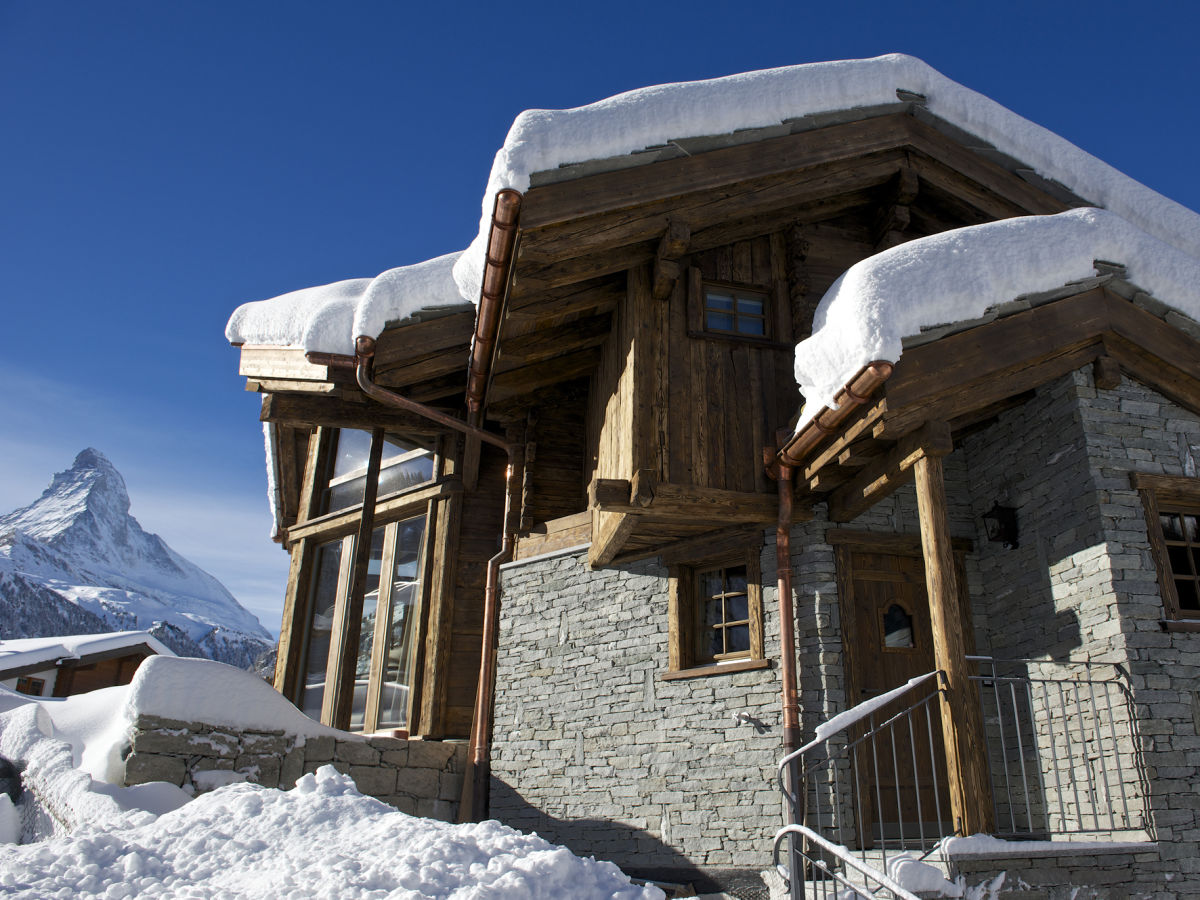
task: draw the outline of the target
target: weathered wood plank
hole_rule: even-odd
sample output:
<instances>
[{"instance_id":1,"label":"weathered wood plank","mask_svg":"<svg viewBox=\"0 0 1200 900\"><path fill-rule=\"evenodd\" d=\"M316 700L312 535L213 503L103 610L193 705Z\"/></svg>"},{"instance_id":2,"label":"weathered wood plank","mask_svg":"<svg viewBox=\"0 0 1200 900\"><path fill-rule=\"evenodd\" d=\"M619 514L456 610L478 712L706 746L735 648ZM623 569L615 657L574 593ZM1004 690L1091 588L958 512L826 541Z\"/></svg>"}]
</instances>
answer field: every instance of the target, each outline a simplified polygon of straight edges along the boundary
<instances>
[{"instance_id":1,"label":"weathered wood plank","mask_svg":"<svg viewBox=\"0 0 1200 900\"><path fill-rule=\"evenodd\" d=\"M247 345L242 345L239 361L239 375L251 378L318 381L329 381L329 367L308 363L304 350L287 348Z\"/></svg>"},{"instance_id":2,"label":"weathered wood plank","mask_svg":"<svg viewBox=\"0 0 1200 900\"><path fill-rule=\"evenodd\" d=\"M829 499L829 512L831 520L837 522L851 521L908 480L906 473L918 460L927 456L944 456L953 451L953 441L948 425L941 421L930 421L918 430L902 438L891 451L875 462L867 466L844 486L836 489Z\"/></svg>"},{"instance_id":3,"label":"weathered wood plank","mask_svg":"<svg viewBox=\"0 0 1200 900\"><path fill-rule=\"evenodd\" d=\"M668 523L673 522L685 524L720 522L732 524L774 522L778 514L778 499L773 495L729 490L718 488L662 483L654 485L652 502L645 506L632 500L633 486L629 480L594 481L590 494L593 498L592 505L601 512L641 516ZM795 519L801 521L807 518L807 513L798 512Z\"/></svg>"},{"instance_id":4,"label":"weathered wood plank","mask_svg":"<svg viewBox=\"0 0 1200 900\"><path fill-rule=\"evenodd\" d=\"M430 436L439 433L443 428L425 417L395 409L372 402L358 403L330 398L271 393L263 396L259 421L283 424L293 427L314 427L319 426L368 430L378 427L394 432Z\"/></svg>"}]
</instances>

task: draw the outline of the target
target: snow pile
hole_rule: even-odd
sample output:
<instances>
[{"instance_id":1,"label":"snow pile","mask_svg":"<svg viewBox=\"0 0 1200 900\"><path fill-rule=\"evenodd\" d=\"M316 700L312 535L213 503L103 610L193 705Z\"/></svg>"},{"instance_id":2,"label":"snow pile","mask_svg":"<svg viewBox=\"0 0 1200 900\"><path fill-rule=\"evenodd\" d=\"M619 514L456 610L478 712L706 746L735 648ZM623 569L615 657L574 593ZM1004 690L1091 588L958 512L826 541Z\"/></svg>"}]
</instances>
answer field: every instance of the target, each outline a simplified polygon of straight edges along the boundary
<instances>
[{"instance_id":1,"label":"snow pile","mask_svg":"<svg viewBox=\"0 0 1200 900\"><path fill-rule=\"evenodd\" d=\"M343 741L357 736L335 730L308 717L256 675L234 667L207 660L172 657L150 657L142 663L129 687L124 714L125 721L132 722L140 714L254 730L279 730L297 736L335 736Z\"/></svg>"},{"instance_id":2,"label":"snow pile","mask_svg":"<svg viewBox=\"0 0 1200 900\"><path fill-rule=\"evenodd\" d=\"M891 248L851 266L828 290L816 310L813 335L796 346L795 377L808 403L801 424L832 401L834 394L866 363L879 359L895 361L901 356L901 337L917 334L924 327L972 319L991 307L1027 294L1095 276L1095 259L1124 264L1128 280L1194 319L1200 318L1200 259L1167 244L1110 211L1087 208L1049 216L1020 217L943 232Z\"/></svg>"},{"instance_id":3,"label":"snow pile","mask_svg":"<svg viewBox=\"0 0 1200 900\"><path fill-rule=\"evenodd\" d=\"M226 327L226 337L230 342L300 347L345 355L354 355L354 338L360 335L378 336L386 326L403 320L422 310L460 305L474 301L464 299L452 278L451 270L461 254L456 252L414 265L391 269L372 279L361 278L300 290L267 300L241 305L233 314Z\"/></svg>"},{"instance_id":4,"label":"snow pile","mask_svg":"<svg viewBox=\"0 0 1200 900\"><path fill-rule=\"evenodd\" d=\"M399 321L421 308L478 302L492 207L496 193L503 189L528 190L531 174L569 164L617 156L678 140L777 125L788 120L830 112L897 104L897 88L924 95L928 111L1018 159L1044 177L1058 181L1089 202L1110 209L1144 231L1188 254L1200 256L1200 217L1109 166L1060 137L946 77L914 57L896 54L869 59L817 63L751 72L711 80L646 87L573 109L524 111L516 119L494 161L483 199L479 234L465 252L386 272L374 279L358 279L300 291L237 308L225 332L232 343L262 344L350 354L357 335L377 336L388 323Z\"/></svg>"},{"instance_id":5,"label":"snow pile","mask_svg":"<svg viewBox=\"0 0 1200 900\"><path fill-rule=\"evenodd\" d=\"M847 728L851 725L866 718L906 693L912 688L927 680L934 678L937 673L927 673L910 679L906 683L877 696L870 698L818 725L815 731L813 740L810 745L823 741Z\"/></svg>"},{"instance_id":6,"label":"snow pile","mask_svg":"<svg viewBox=\"0 0 1200 900\"><path fill-rule=\"evenodd\" d=\"M892 880L910 892L935 894L945 897L962 897L962 887L949 881L937 867L921 861L914 853L902 853L887 859L887 873Z\"/></svg>"},{"instance_id":7,"label":"snow pile","mask_svg":"<svg viewBox=\"0 0 1200 900\"><path fill-rule=\"evenodd\" d=\"M25 898L232 897L313 898L461 898L530 900L567 898L661 899L658 889L634 887L614 865L580 858L533 835L525 835L494 822L453 825L410 817L357 792L351 779L328 766L301 779L289 793L240 783L205 795L157 820L24 846L0 846L0 894Z\"/></svg>"}]
</instances>

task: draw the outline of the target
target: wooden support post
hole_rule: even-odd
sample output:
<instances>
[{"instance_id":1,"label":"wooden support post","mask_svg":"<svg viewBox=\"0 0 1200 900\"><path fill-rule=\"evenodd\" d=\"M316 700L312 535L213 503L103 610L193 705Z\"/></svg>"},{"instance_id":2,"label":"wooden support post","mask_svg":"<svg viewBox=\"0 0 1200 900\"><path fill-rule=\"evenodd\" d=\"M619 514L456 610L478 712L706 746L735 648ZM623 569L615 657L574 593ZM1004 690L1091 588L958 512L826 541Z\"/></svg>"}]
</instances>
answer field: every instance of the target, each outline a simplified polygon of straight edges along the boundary
<instances>
[{"instance_id":1,"label":"wooden support post","mask_svg":"<svg viewBox=\"0 0 1200 900\"><path fill-rule=\"evenodd\" d=\"M993 831L992 793L989 782L982 717L977 689L970 679L954 554L949 532L942 460L940 456L926 454L916 460L914 466L928 598L933 636L935 664L946 675L940 706L947 765L951 806L956 832L963 836Z\"/></svg>"}]
</instances>

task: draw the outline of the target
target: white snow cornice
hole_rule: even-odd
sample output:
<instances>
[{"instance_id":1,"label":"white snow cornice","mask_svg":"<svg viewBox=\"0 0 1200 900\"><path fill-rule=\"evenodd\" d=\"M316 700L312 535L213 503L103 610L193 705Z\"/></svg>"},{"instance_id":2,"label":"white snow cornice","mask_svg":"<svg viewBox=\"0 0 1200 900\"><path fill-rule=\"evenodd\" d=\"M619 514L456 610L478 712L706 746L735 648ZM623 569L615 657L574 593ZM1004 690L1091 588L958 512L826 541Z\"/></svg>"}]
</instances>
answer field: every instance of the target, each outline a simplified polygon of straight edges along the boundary
<instances>
[{"instance_id":1,"label":"white snow cornice","mask_svg":"<svg viewBox=\"0 0 1200 900\"><path fill-rule=\"evenodd\" d=\"M801 425L824 405L833 406L833 395L864 365L879 358L895 362L902 354L901 339L933 326L979 318L987 309L1028 294L1053 289L1094 276L1096 259L1124 265L1127 280L1193 319L1200 320L1200 259L1166 243L1111 212L1087 207L1050 216L1020 217L948 231L902 244L859 262L839 277L822 298L814 316L813 335L796 346L795 377L807 402Z\"/></svg>"}]
</instances>

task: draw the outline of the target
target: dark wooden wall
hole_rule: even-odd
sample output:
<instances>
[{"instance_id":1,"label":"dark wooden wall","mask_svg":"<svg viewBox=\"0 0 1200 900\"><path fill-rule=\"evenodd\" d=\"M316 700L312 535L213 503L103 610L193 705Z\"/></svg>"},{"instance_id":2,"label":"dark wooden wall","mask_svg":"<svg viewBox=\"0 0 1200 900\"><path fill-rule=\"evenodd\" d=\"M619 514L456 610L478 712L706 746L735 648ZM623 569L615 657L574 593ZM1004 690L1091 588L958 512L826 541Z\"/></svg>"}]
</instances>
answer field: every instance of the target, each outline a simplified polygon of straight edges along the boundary
<instances>
[{"instance_id":1,"label":"dark wooden wall","mask_svg":"<svg viewBox=\"0 0 1200 900\"><path fill-rule=\"evenodd\" d=\"M74 666L64 666L60 669L55 684L53 696L63 697L130 683L137 669L146 657L146 652L128 656L116 657L89 664Z\"/></svg>"}]
</instances>

